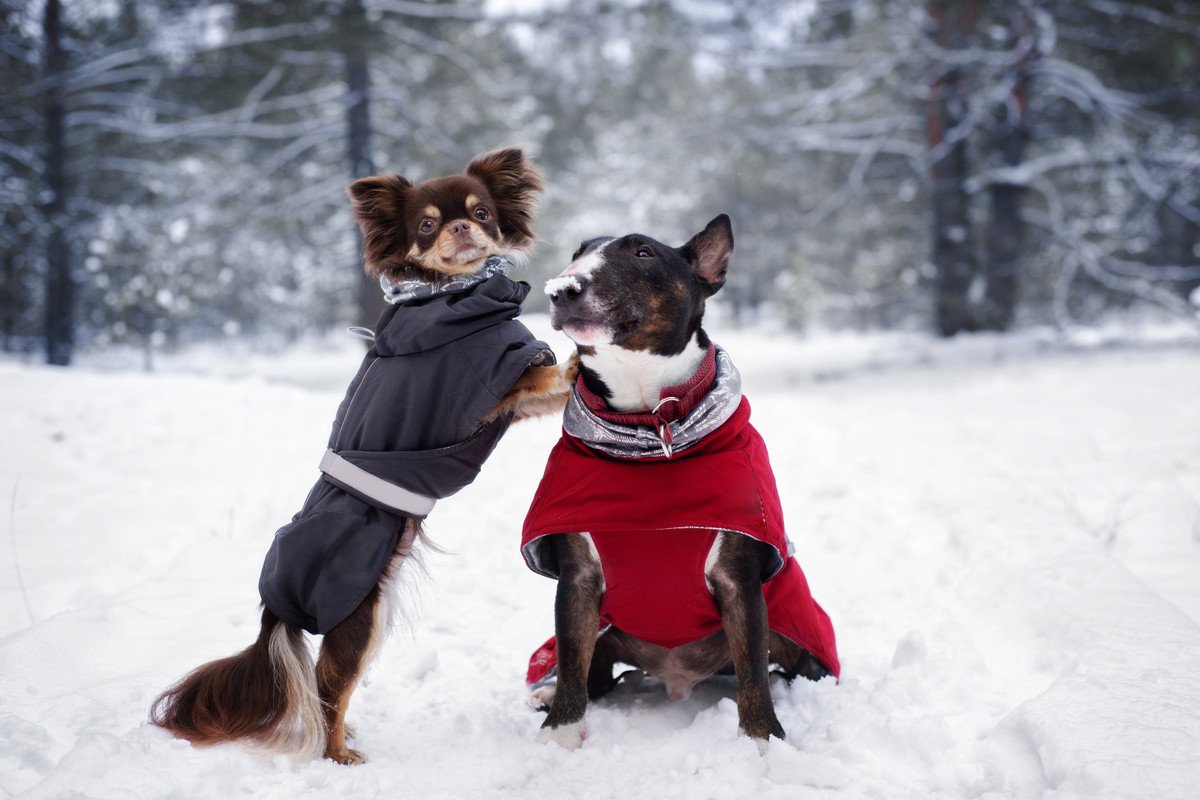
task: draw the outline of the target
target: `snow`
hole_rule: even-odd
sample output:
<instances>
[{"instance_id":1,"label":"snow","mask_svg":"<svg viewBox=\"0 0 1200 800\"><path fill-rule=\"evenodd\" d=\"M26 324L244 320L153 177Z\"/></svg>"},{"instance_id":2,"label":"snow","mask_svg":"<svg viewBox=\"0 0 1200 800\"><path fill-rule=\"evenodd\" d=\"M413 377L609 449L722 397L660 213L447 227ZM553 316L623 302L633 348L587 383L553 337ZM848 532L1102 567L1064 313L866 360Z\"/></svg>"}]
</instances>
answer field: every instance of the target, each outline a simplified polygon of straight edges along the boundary
<instances>
[{"instance_id":1,"label":"snow","mask_svg":"<svg viewBox=\"0 0 1200 800\"><path fill-rule=\"evenodd\" d=\"M573 290L580 293L582 289L579 279L574 275L561 275L547 280L544 287L544 292L548 297L552 297L566 290Z\"/></svg>"},{"instance_id":2,"label":"snow","mask_svg":"<svg viewBox=\"0 0 1200 800\"><path fill-rule=\"evenodd\" d=\"M1053 346L1038 337L969 337L946 345L920 337L823 337L807 342L761 331L717 334L742 369L757 424L770 446L791 533L814 592L837 625L844 680L775 685L773 694L789 739L760 756L753 742L737 735L732 682L715 680L676 704L651 680L625 685L589 709L586 742L575 752L533 742L542 717L526 707L522 681L527 657L552 629L553 583L526 570L518 554L519 524L558 428L554 419L514 427L476 483L435 510L428 529L449 554L428 553L412 623L395 632L349 710L368 764L356 768L257 756L235 746L196 750L144 722L151 698L189 668L246 646L257 632L256 575L271 535L297 508L315 475L332 414L360 353L353 342L297 348L272 359L209 352L163 361L168 371L142 375L94 365L64 370L0 362L0 704L0 793L31 798L419 797L423 798L1194 797L1200 768L1200 356L1194 344L1164 341L1114 348L1102 333Z\"/></svg>"}]
</instances>

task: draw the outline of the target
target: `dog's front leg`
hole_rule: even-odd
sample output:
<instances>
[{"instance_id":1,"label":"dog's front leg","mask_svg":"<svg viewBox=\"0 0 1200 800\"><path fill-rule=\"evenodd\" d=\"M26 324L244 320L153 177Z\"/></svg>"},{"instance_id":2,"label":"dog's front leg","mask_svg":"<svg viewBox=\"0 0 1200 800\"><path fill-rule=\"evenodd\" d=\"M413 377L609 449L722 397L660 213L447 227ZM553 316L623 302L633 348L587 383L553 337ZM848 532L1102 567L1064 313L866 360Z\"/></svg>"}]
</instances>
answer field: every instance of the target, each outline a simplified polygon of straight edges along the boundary
<instances>
[{"instance_id":1,"label":"dog's front leg","mask_svg":"<svg viewBox=\"0 0 1200 800\"><path fill-rule=\"evenodd\" d=\"M519 377L510 390L484 418L482 422L487 423L506 414L513 414L513 423L538 416L562 412L577 376L579 368L579 355L575 352L565 365L545 366L529 366Z\"/></svg>"},{"instance_id":2,"label":"dog's front leg","mask_svg":"<svg viewBox=\"0 0 1200 800\"><path fill-rule=\"evenodd\" d=\"M740 729L758 742L760 752L765 752L769 735L784 739L785 733L775 714L769 686L769 633L766 603L762 589L762 577L768 553L763 550L769 546L747 536L721 533L719 537L717 557L707 576L720 612L730 648L737 684L737 703Z\"/></svg>"},{"instance_id":3,"label":"dog's front leg","mask_svg":"<svg viewBox=\"0 0 1200 800\"><path fill-rule=\"evenodd\" d=\"M603 572L598 559L593 553L586 534L556 535L552 542L557 560L559 575L555 605L555 632L558 656L556 689L548 715L537 737L538 742L554 742L570 750L580 748L585 734L584 720L588 699L588 675L594 651L599 623L599 609L604 590Z\"/></svg>"}]
</instances>

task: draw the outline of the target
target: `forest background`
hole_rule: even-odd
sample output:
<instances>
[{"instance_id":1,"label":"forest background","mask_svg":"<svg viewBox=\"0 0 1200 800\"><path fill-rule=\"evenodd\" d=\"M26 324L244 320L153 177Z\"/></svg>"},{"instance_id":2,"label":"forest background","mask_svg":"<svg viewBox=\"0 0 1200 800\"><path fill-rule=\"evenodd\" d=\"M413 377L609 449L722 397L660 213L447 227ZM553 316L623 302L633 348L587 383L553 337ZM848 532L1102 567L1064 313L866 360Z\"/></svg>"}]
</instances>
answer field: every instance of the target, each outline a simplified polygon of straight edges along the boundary
<instances>
[{"instance_id":1,"label":"forest background","mask_svg":"<svg viewBox=\"0 0 1200 800\"><path fill-rule=\"evenodd\" d=\"M534 283L560 271L581 238L637 230L677 244L719 212L733 216L738 253L719 307L736 325L769 319L800 329L923 330L942 335L1040 325L1064 327L1130 311L1196 320L1200 290L1200 4L1183 0L735 0L494 0L484 3L401 0L0 0L0 349L67 365L77 351L133 344L151 365L155 352L198 341L236 338L271 344L374 318L379 289L363 279L344 187L352 177L395 170L414 180L460 170L474 153L509 144L525 145L549 178L538 229L544 240L524 277Z\"/></svg>"}]
</instances>

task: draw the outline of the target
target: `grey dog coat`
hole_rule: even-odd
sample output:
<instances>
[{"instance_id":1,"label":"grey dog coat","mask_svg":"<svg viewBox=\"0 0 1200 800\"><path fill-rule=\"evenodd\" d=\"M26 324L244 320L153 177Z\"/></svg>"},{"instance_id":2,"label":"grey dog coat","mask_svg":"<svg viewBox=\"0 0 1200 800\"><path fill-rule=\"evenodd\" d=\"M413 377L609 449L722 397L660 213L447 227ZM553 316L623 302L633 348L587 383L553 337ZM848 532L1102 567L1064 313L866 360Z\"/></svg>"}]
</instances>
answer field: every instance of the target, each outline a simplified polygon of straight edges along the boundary
<instances>
[{"instance_id":1,"label":"grey dog coat","mask_svg":"<svg viewBox=\"0 0 1200 800\"><path fill-rule=\"evenodd\" d=\"M515 319L531 287L498 273L462 290L402 302L383 311L373 341L336 414L321 475L291 522L278 530L266 556L258 585L262 601L279 619L313 633L325 633L354 611L378 581L400 538L407 518L423 518L435 500L450 496L472 482L512 420L504 416L483 426L482 420L531 364L554 364L553 351Z\"/></svg>"}]
</instances>

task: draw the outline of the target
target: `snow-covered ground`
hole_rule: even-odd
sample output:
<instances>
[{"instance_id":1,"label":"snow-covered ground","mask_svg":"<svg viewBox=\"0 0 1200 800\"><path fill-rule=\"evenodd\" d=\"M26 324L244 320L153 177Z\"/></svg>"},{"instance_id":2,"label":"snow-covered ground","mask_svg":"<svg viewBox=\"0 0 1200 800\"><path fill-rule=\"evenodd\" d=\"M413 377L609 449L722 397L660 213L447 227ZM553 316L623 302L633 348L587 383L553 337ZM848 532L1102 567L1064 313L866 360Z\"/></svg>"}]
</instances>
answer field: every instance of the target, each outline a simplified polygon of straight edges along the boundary
<instances>
[{"instance_id":1,"label":"snow-covered ground","mask_svg":"<svg viewBox=\"0 0 1200 800\"><path fill-rule=\"evenodd\" d=\"M525 570L517 549L520 522L558 428L552 419L515 427L474 485L436 509L428 528L450 555L429 555L412 628L395 633L350 707L359 746L372 760L359 768L258 757L236 747L196 750L144 722L151 697L193 665L243 648L256 635L257 571L274 529L291 516L312 482L333 411L359 356L354 345L300 348L277 357L179 358L150 375L90 367L60 370L0 363L0 793L33 798L411 797L416 798L1096 798L1195 798L1200 777L1200 354L1194 342L1110 348L1094 338L1067 348L1034 338L975 338L948 344L912 337L798 340L732 331L718 336L742 367L756 422L771 448L790 529L815 595L832 616L839 635L844 680L775 686L774 697L789 738L763 756L737 733L732 683L717 680L676 705L653 683L622 687L589 710L589 740L575 753L532 743L541 717L525 707L522 680L527 656L551 631L553 584Z\"/></svg>"}]
</instances>

